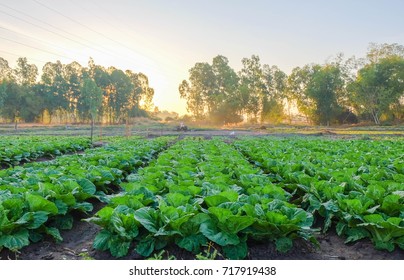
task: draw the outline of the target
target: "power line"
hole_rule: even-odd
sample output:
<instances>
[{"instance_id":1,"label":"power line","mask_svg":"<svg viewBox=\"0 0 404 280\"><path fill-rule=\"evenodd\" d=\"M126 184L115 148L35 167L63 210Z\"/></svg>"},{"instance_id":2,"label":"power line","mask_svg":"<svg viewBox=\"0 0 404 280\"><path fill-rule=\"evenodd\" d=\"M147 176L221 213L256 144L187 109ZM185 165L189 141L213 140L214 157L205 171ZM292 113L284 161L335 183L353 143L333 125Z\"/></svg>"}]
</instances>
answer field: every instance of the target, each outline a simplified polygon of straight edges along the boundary
<instances>
[{"instance_id":1,"label":"power line","mask_svg":"<svg viewBox=\"0 0 404 280\"><path fill-rule=\"evenodd\" d=\"M97 13L94 13L81 4L82 1L76 2L72 0L70 0L68 1L86 11L88 14L96 18L100 21L104 23L106 23L111 27L117 31L123 34L128 37L132 38L134 40L138 40L137 38L133 37L133 35L128 32L124 29L122 29L118 27L110 20L108 20L104 17L105 18L100 17ZM126 48L132 51L134 50L126 46L123 46ZM100 9L100 6L101 5L97 5L97 8ZM106 11L103 9L101 9L104 13ZM90 5L94 6L94 2Z\"/></svg>"},{"instance_id":2,"label":"power line","mask_svg":"<svg viewBox=\"0 0 404 280\"><path fill-rule=\"evenodd\" d=\"M130 50L130 51L134 51L120 42L110 37L105 35L105 34L98 31L76 20L62 13L55 9L44 4L39 1L35 0L31 0L34 2L48 9L77 24L107 39L124 47Z\"/></svg>"},{"instance_id":3,"label":"power line","mask_svg":"<svg viewBox=\"0 0 404 280\"><path fill-rule=\"evenodd\" d=\"M87 40L82 37L72 33L59 28L40 19L34 17L30 15L7 5L0 3L0 5L6 8L23 15L25 18L0 10L0 12L10 17L14 18L27 24L43 30L57 36L76 43L80 45L97 51L105 54L111 56L119 58L123 58L127 60L129 56L124 56L120 53L111 52L107 49L103 47L102 48L97 48L92 46L92 42ZM64 17L77 24L86 28L100 36L104 37L111 41L116 43L137 54L137 52L128 47L121 43L92 28L91 28L68 16L66 16L62 13L54 9L49 7L38 1L32 0L34 2ZM41 23L54 29L60 32L56 32L50 29L26 19L29 18ZM139 63L139 59L130 55L129 58L133 59L134 63ZM69 37L59 33L62 32L76 38L76 37L80 39L80 41ZM149 67L154 68L153 64L147 61L142 63L145 64ZM148 60L148 58L139 58ZM81 42L88 42L88 44Z\"/></svg>"},{"instance_id":4,"label":"power line","mask_svg":"<svg viewBox=\"0 0 404 280\"><path fill-rule=\"evenodd\" d=\"M2 26L0 26L0 29L3 29L17 34L31 39L33 40L47 44L57 48L59 48L65 51L69 51L68 49L61 47L58 46L44 40L42 40L38 38L19 32L10 29ZM69 57L71 60L75 60L73 58Z\"/></svg>"},{"instance_id":5,"label":"power line","mask_svg":"<svg viewBox=\"0 0 404 280\"><path fill-rule=\"evenodd\" d=\"M43 7L44 7L49 10L52 11L69 20L99 35L110 40L114 41L106 36L102 33L97 31L86 25L66 15L65 15L57 10L50 7L36 0L31 0L34 2Z\"/></svg>"},{"instance_id":6,"label":"power line","mask_svg":"<svg viewBox=\"0 0 404 280\"><path fill-rule=\"evenodd\" d=\"M81 45L86 47L90 47L80 42L65 36L57 33L53 31L41 26L28 21L19 17L0 10L0 13L2 13L14 18L15 18L26 23L34 26L41 29L46 31L63 38L69 40L73 41Z\"/></svg>"},{"instance_id":7,"label":"power line","mask_svg":"<svg viewBox=\"0 0 404 280\"><path fill-rule=\"evenodd\" d=\"M55 9L44 4L39 1L36 0L32 0L32 1L45 8L69 20L87 29L96 34L113 42L127 49L132 52L137 53L137 52L132 49L124 44L108 36L103 33L96 30L78 21L71 17L66 15ZM127 59L128 58L121 55L118 55L121 57L125 59ZM154 69L152 68L156 68L150 65L148 67ZM137 63L139 61L133 60ZM135 58L132 56L133 59L137 59Z\"/></svg>"},{"instance_id":8,"label":"power line","mask_svg":"<svg viewBox=\"0 0 404 280\"><path fill-rule=\"evenodd\" d=\"M44 52L50 54L57 56L63 57L68 59L72 59L71 58L52 52L39 48L22 43L11 39L5 38L0 36L0 39L6 40L11 42L25 46L31 48Z\"/></svg>"},{"instance_id":9,"label":"power line","mask_svg":"<svg viewBox=\"0 0 404 280\"><path fill-rule=\"evenodd\" d=\"M80 2L78 3L72 0L69 0L70 2L84 10L89 14L98 19L102 22L107 22L110 27L111 25L111 27L119 32L123 33L126 36L131 38L135 40L137 40L137 38L135 38L125 30L123 30L115 25L114 23L101 17L95 13L92 12L81 4ZM124 44L111 38L106 36L105 34L101 34L103 37L108 39L120 45L133 52L137 53L136 51ZM94 31L98 33L100 32Z\"/></svg>"},{"instance_id":10,"label":"power line","mask_svg":"<svg viewBox=\"0 0 404 280\"><path fill-rule=\"evenodd\" d=\"M8 13L0 10L0 12L14 18L41 29L63 38L76 43L80 45L97 51L106 54L110 56L115 56L114 54L92 46L81 42L77 40L73 39L49 29L39 25L26 20L22 18ZM83 41L88 42L91 44L91 42L82 37L67 31L61 29L55 26L44 21L31 16L23 12L17 10L6 5L0 3L0 5L17 12L42 23L47 25L57 30L78 38Z\"/></svg>"},{"instance_id":11,"label":"power line","mask_svg":"<svg viewBox=\"0 0 404 280\"><path fill-rule=\"evenodd\" d=\"M4 53L10 55L18 57L23 57L20 55L18 55L14 53L2 50L0 50L0 53ZM41 60L29 57L23 56L31 60L33 60L44 63L48 63L48 62Z\"/></svg>"},{"instance_id":12,"label":"power line","mask_svg":"<svg viewBox=\"0 0 404 280\"><path fill-rule=\"evenodd\" d=\"M117 18L116 18L115 14L111 13L110 10L105 7L102 2L95 0L90 0L86 1L92 8L96 8L101 13L110 17L110 21L108 18L102 18L95 13L90 11L81 4L82 1L74 0L69 0L70 2L84 10L91 15L94 16L103 22L106 22L110 26L127 37L129 37L136 41L139 39L135 38L132 33L128 32L127 33L127 29L122 29L118 27L114 23ZM148 49L152 48L156 45L150 43L149 40L142 40L142 44L145 44ZM164 64L167 67L171 68L171 63L165 62L160 62L160 64ZM168 76L178 78L173 75L171 71L163 75ZM125 26L129 26L129 24L124 22L122 18L118 18L120 22L125 23ZM167 54L168 56L173 54ZM150 67L153 68L155 67ZM160 73L160 68L159 71Z\"/></svg>"}]
</instances>

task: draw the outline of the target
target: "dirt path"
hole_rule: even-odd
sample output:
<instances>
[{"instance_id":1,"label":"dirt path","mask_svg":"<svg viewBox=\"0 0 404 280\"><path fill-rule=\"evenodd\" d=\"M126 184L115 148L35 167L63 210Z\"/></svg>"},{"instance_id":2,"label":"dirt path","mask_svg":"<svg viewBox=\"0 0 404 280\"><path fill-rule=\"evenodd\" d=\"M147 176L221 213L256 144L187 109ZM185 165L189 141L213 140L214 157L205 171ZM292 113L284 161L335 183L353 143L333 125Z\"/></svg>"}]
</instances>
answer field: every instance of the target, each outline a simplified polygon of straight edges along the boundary
<instances>
[{"instance_id":1,"label":"dirt path","mask_svg":"<svg viewBox=\"0 0 404 280\"><path fill-rule=\"evenodd\" d=\"M341 132L336 133L330 130L326 130L321 132L308 132L304 133L294 132L282 132L267 130L222 130L219 129L215 130L192 130L184 132L172 131L150 131L143 135L152 138L162 136L177 136L181 139L188 136L195 137L203 137L207 139L214 137L224 137L235 138L241 136L247 136L260 137L264 136L283 137L301 137L305 138L310 137L322 137L328 139L356 139L364 137L370 139L373 137L388 137L403 138L404 134L400 133L390 134L383 134L383 133L371 135L357 134L347 133L345 134Z\"/></svg>"}]
</instances>

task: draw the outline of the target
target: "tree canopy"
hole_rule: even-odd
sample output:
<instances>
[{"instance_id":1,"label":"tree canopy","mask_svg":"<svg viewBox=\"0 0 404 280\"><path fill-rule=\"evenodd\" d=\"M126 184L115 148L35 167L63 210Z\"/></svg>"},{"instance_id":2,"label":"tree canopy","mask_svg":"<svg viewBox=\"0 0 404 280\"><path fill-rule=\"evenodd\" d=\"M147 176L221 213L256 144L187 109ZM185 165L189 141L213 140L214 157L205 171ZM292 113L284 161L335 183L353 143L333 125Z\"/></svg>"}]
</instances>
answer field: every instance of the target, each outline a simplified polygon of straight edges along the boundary
<instances>
[{"instance_id":1,"label":"tree canopy","mask_svg":"<svg viewBox=\"0 0 404 280\"><path fill-rule=\"evenodd\" d=\"M397 44L370 44L366 58L357 59L353 57L344 61L343 55L338 55L334 61L329 61L323 64L310 64L293 68L289 76L276 66L262 65L259 56L253 55L249 58L242 58L242 68L238 73L230 67L228 59L221 55L214 57L211 64L204 62L198 62L189 71L189 80L183 80L179 87L180 96L187 100L187 109L196 120L207 120L219 124L236 123L244 120L275 123L280 122L290 117L291 107L295 107L314 124L329 125L356 122L359 118L364 121L372 121L376 124L380 124L381 118L400 122L404 120L404 47Z\"/></svg>"},{"instance_id":2,"label":"tree canopy","mask_svg":"<svg viewBox=\"0 0 404 280\"><path fill-rule=\"evenodd\" d=\"M230 66L230 61L224 55L217 55L210 62L197 62L189 71L189 78L180 82L179 89L180 97L186 100L187 109L194 119L208 121L219 125L237 123L244 121L267 123L291 122L292 111L297 111L313 124L328 125L364 121L370 121L380 125L382 121L403 122L404 118L404 46L397 44L370 44L365 58L345 58L341 55L323 64L308 64L293 68L288 75L277 66L262 63L257 54L241 60L241 68L238 72ZM123 123L130 117L145 116L147 111L152 111L152 102L155 90L150 86L147 75L129 70L124 71L111 66L107 68L96 64L90 57L87 67L75 62L64 64L59 61L45 63L41 71L23 57L18 59L13 69L6 60L0 57L0 117L16 123L20 121L46 121L85 122Z\"/></svg>"},{"instance_id":3,"label":"tree canopy","mask_svg":"<svg viewBox=\"0 0 404 280\"><path fill-rule=\"evenodd\" d=\"M33 64L29 64L26 58L19 58L15 69L11 68L5 59L0 58L0 117L14 121L22 120L31 122L41 120L46 113L50 121L55 117L66 120L77 122L96 121L112 123L119 123L132 116L145 115L145 110L150 110L154 94L154 90L149 85L148 77L142 73L136 73L130 70L123 71L114 67L105 68L95 64L91 57L86 68L77 63L63 64L59 61L46 63L42 69L42 74L38 81L38 68Z\"/></svg>"}]
</instances>

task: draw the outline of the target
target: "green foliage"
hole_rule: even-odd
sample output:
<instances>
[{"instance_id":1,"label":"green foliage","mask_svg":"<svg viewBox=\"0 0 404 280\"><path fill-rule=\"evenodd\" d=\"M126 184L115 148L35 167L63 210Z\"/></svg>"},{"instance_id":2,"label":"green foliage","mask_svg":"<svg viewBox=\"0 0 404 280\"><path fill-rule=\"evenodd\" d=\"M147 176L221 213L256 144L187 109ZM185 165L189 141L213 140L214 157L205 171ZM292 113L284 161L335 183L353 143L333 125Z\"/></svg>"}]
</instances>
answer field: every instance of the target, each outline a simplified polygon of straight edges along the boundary
<instances>
[{"instance_id":1,"label":"green foliage","mask_svg":"<svg viewBox=\"0 0 404 280\"><path fill-rule=\"evenodd\" d=\"M219 258L223 258L223 256L219 253L218 249L216 249L212 243L207 244L209 245L205 245L206 249L203 250L203 252L198 253L195 257L196 260L215 260Z\"/></svg>"},{"instance_id":2,"label":"green foliage","mask_svg":"<svg viewBox=\"0 0 404 280\"><path fill-rule=\"evenodd\" d=\"M79 253L79 256L84 260L94 260L94 258L90 256L91 255L87 252L81 252L83 253Z\"/></svg>"},{"instance_id":3,"label":"green foliage","mask_svg":"<svg viewBox=\"0 0 404 280\"><path fill-rule=\"evenodd\" d=\"M306 240L316 245L315 233L320 230L325 232L334 226L339 235L346 237L346 243L369 238L378 249L392 250L403 247L404 218L404 169L401 140L366 141L362 140L347 140L244 138L227 145L222 139L207 140L188 138L177 142L164 151L171 138L164 137L152 140L136 139L111 139L111 145L88 151L84 154L59 157L53 161L29 164L19 167L0 170L0 246L15 251L48 235L58 241L62 240L60 230L72 228L72 211L88 212L92 210L91 199L97 198L108 204L93 216L84 220L97 224L102 228L94 240L94 249L108 251L116 258L124 257L133 248L137 253L146 258L173 244L193 253L199 258L224 257L230 259L242 259L248 256L247 242L253 240L260 242L272 242L281 253L291 249L296 239ZM120 194L109 195L117 184L124 190ZM202 253L207 244L210 250ZM158 157L154 159L155 154L163 150ZM320 229L312 228L315 223Z\"/></svg>"},{"instance_id":4,"label":"green foliage","mask_svg":"<svg viewBox=\"0 0 404 280\"><path fill-rule=\"evenodd\" d=\"M170 260L176 260L176 257L174 255L170 255L169 252L165 251L166 250L162 250L158 253L154 253L152 257L147 258L147 260L161 260L165 259ZM166 256L163 255L166 254Z\"/></svg>"},{"instance_id":5,"label":"green foliage","mask_svg":"<svg viewBox=\"0 0 404 280\"><path fill-rule=\"evenodd\" d=\"M95 247L103 249L110 249L115 256L122 256L127 254L131 239L138 235L138 224L133 215L135 210L126 206L119 206L119 197L109 199L107 195L113 186L119 184L124 177L152 159L155 154L163 149L172 138L164 137L155 140L131 139L113 140L111 146L89 150L85 154L60 157L52 161L28 164L23 167L18 167L0 170L0 246L13 250L18 250L32 242L36 242L42 239L43 235L49 235L57 241L62 241L60 230L71 229L73 225L72 211L78 211L86 213L92 211L93 205L87 200L97 198L104 201L110 201L117 208L105 208L90 220L101 225L108 225L111 219L111 226L97 237ZM145 195L139 193L136 197L138 202L129 203L131 207L148 205L149 201Z\"/></svg>"},{"instance_id":6,"label":"green foliage","mask_svg":"<svg viewBox=\"0 0 404 280\"><path fill-rule=\"evenodd\" d=\"M43 157L52 157L67 153L78 152L90 147L91 144L88 138L72 137L65 137L61 140L60 138L50 136L44 137L20 136L16 137L12 136L4 137L0 140L0 146L5 148L0 149L0 165L13 166Z\"/></svg>"},{"instance_id":7,"label":"green foliage","mask_svg":"<svg viewBox=\"0 0 404 280\"><path fill-rule=\"evenodd\" d=\"M211 121L217 124L222 124L237 123L243 121L242 114L248 114L250 119L257 119L260 115L261 121L279 119L283 112L281 102L286 75L275 66L271 68L267 65L261 66L258 56L252 56L251 59L243 59L243 68L238 75L230 66L227 58L219 55L213 58L212 64L204 63L196 63L194 67L190 69L190 73L189 82L185 80L180 84L179 88L180 96L187 100L187 108L194 116L198 120L207 118Z\"/></svg>"},{"instance_id":8,"label":"green foliage","mask_svg":"<svg viewBox=\"0 0 404 280\"><path fill-rule=\"evenodd\" d=\"M63 114L69 118L73 115L76 122L77 118L82 121L92 120L94 122L96 118L102 115L112 123L121 122L130 115L144 114L145 110L151 110L152 99L155 91L149 86L148 77L142 73L124 72L113 67L107 69L94 63L91 58L87 69L77 63L63 64L59 61L45 63L42 69L41 83L36 82L38 71L36 66L28 63L27 58L19 58L15 69L10 68L7 61L1 58L0 99L0 115L15 122L22 120L33 122L40 118L45 111L49 114L50 122L55 114Z\"/></svg>"},{"instance_id":9,"label":"green foliage","mask_svg":"<svg viewBox=\"0 0 404 280\"><path fill-rule=\"evenodd\" d=\"M352 101L359 112L363 113L363 112L371 114L372 117L375 124L380 124L380 118L382 114L385 114L391 110L393 104L397 104L402 110L402 105L399 100L402 98L404 89L404 55L400 56L393 55L381 59L376 62L369 63L359 70L357 80L351 84L352 97Z\"/></svg>"},{"instance_id":10,"label":"green foliage","mask_svg":"<svg viewBox=\"0 0 404 280\"><path fill-rule=\"evenodd\" d=\"M148 166L140 170L136 177L131 178L131 182L125 185L126 192L118 201L132 209L139 234L128 239L120 232L119 234L121 241L134 242L136 252L145 257L171 243L196 254L201 253L201 248L209 242L221 247L225 256L232 259L241 259L247 256L247 239L261 240L268 237L272 242L284 237L293 238L304 238L310 240L313 236L310 227L313 221L311 214L286 202L291 195L281 188L271 184L271 180L258 169L253 167L245 158L233 148L219 140L205 141L186 139L173 145ZM97 214L98 218L87 219L111 231L115 221L110 213L101 221L101 214L116 211L122 206L112 202ZM137 202L133 203L134 197L145 193L148 188L147 197L136 197ZM286 250L287 245L279 246L280 250ZM272 218L277 213L279 220ZM115 254L111 247L109 247L111 254ZM108 247L96 245L103 249ZM262 193L255 191L260 189Z\"/></svg>"},{"instance_id":11,"label":"green foliage","mask_svg":"<svg viewBox=\"0 0 404 280\"><path fill-rule=\"evenodd\" d=\"M12 251L16 251L29 244L29 232L27 229L23 229L9 235L5 234L4 234L0 236L0 248L3 247L10 249Z\"/></svg>"},{"instance_id":12,"label":"green foliage","mask_svg":"<svg viewBox=\"0 0 404 280\"><path fill-rule=\"evenodd\" d=\"M308 212L313 214L315 219L321 217L323 232L335 225L338 234L347 237L346 242L353 242L365 238L370 238L377 248L391 251L402 246L404 201L403 190L404 181L402 165L402 141L367 141L361 140L351 141L306 140L246 139L233 143L239 150L253 161L258 163L266 172L278 174L276 181L294 192L300 199L296 200ZM277 209L266 214L269 222L259 222L259 227L276 232L278 228L285 227L285 231L294 227L285 218L290 217L305 229L313 218L288 205L286 208L274 200L270 204L270 209ZM289 248L291 241L283 238L276 241L278 250ZM259 208L257 212L250 208L245 210L252 215L258 214L262 217L263 213Z\"/></svg>"},{"instance_id":13,"label":"green foliage","mask_svg":"<svg viewBox=\"0 0 404 280\"><path fill-rule=\"evenodd\" d=\"M290 93L290 98L297 101L298 109L311 119L316 124L327 125L338 122L338 116L343 110L343 106L342 102L346 95L346 86L344 68L338 62L324 65L306 65L302 68L298 67L292 70L292 74L288 77L288 90Z\"/></svg>"},{"instance_id":14,"label":"green foliage","mask_svg":"<svg viewBox=\"0 0 404 280\"><path fill-rule=\"evenodd\" d=\"M85 119L89 117L93 120L97 117L102 105L102 89L92 80L87 78L83 80L80 90L81 93L78 100L77 105L79 111L83 118Z\"/></svg>"}]
</instances>

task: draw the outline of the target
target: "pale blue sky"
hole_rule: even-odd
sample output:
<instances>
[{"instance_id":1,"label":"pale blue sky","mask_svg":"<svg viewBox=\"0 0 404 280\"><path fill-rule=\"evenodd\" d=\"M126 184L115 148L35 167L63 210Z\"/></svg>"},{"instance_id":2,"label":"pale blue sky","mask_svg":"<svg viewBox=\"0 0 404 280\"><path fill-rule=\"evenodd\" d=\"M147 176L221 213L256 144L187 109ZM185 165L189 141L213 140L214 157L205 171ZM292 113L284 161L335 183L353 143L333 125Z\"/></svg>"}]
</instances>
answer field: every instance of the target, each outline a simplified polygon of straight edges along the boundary
<instances>
[{"instance_id":1,"label":"pale blue sky","mask_svg":"<svg viewBox=\"0 0 404 280\"><path fill-rule=\"evenodd\" d=\"M284 1L244 0L206 0L202 1L170 0L116 0L112 1L98 0L1 0L0 5L0 56L7 59L12 66L18 56L24 56L41 68L45 61L55 61L59 58L64 64L75 60L85 66L91 55L97 64L105 66L112 65L124 70L142 71L149 76L150 83L155 89L155 104L161 108L185 113L185 102L179 99L178 86L182 79L188 78L188 70L197 62L210 62L214 56L220 54L229 58L230 64L237 72L241 67L241 58L259 55L263 64L276 65L288 74L293 67L311 63L321 63L340 52L348 56L364 56L370 42L404 44L404 0L352 0L330 1L309 0L305 1L289 0Z\"/></svg>"}]
</instances>

